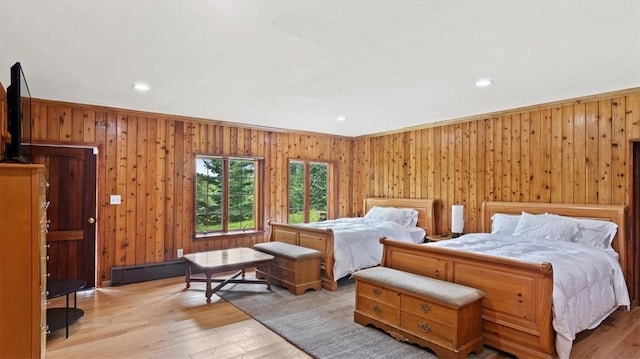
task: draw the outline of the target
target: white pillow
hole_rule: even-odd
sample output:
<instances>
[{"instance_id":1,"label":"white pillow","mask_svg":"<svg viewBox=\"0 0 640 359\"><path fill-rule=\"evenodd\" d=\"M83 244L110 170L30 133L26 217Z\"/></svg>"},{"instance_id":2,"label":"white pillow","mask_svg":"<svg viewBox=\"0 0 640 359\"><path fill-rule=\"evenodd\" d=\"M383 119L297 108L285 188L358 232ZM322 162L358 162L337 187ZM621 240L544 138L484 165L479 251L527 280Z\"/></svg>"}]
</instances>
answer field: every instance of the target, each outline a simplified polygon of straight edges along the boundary
<instances>
[{"instance_id":1,"label":"white pillow","mask_svg":"<svg viewBox=\"0 0 640 359\"><path fill-rule=\"evenodd\" d=\"M406 227L415 227L417 223L418 211L414 209L406 208L382 207L374 206L365 214L364 218L381 220L394 222L402 225Z\"/></svg>"},{"instance_id":2,"label":"white pillow","mask_svg":"<svg viewBox=\"0 0 640 359\"><path fill-rule=\"evenodd\" d=\"M617 232L617 224L609 221L603 220L584 219L578 218L566 217L553 214L546 214L549 216L563 218L567 220L575 222L578 226L580 230L573 237L571 241L574 242L584 244L598 248L607 249L611 247L611 243Z\"/></svg>"},{"instance_id":3,"label":"white pillow","mask_svg":"<svg viewBox=\"0 0 640 359\"><path fill-rule=\"evenodd\" d=\"M496 213L491 218L492 222L491 229L491 233L502 233L512 235L516 229L520 219L521 215L511 215Z\"/></svg>"},{"instance_id":4,"label":"white pillow","mask_svg":"<svg viewBox=\"0 0 640 359\"><path fill-rule=\"evenodd\" d=\"M536 238L540 238L567 241L571 241L580 229L576 223L565 218L554 216L549 216L545 214L538 215L534 215L524 212L523 211L517 227L513 234L517 236L522 236Z\"/></svg>"}]
</instances>

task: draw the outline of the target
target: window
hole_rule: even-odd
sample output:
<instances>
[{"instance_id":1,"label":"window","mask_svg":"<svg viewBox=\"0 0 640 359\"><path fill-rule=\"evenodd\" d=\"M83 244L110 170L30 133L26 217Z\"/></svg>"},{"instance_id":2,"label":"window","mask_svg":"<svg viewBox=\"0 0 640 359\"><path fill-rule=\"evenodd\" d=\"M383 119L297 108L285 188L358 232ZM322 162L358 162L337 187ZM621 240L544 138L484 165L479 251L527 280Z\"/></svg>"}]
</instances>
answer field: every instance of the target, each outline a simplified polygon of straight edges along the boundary
<instances>
[{"instance_id":1,"label":"window","mask_svg":"<svg viewBox=\"0 0 640 359\"><path fill-rule=\"evenodd\" d=\"M333 175L332 165L330 163L318 162L312 162L300 160L289 160L289 215L288 222L292 224L314 222L325 220L330 217L330 213L333 213L333 197L329 194L336 192L332 191Z\"/></svg>"},{"instance_id":2,"label":"window","mask_svg":"<svg viewBox=\"0 0 640 359\"><path fill-rule=\"evenodd\" d=\"M196 219L195 230L197 235L220 234L231 232L243 232L249 230L258 230L260 221L258 216L260 179L262 161L254 158L232 158L209 156L196 156L196 164L195 215Z\"/></svg>"}]
</instances>

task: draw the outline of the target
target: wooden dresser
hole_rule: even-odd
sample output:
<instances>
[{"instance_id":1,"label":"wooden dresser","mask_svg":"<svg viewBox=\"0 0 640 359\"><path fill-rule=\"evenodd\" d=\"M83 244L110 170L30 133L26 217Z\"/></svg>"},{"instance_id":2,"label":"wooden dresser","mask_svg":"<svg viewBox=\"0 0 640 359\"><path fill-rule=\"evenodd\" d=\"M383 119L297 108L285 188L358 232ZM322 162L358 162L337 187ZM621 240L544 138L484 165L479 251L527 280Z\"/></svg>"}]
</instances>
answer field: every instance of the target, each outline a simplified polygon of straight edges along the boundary
<instances>
[{"instance_id":1,"label":"wooden dresser","mask_svg":"<svg viewBox=\"0 0 640 359\"><path fill-rule=\"evenodd\" d=\"M46 341L46 225L46 193L45 170L44 165L0 163L0 348L0 358L44 358Z\"/></svg>"}]
</instances>

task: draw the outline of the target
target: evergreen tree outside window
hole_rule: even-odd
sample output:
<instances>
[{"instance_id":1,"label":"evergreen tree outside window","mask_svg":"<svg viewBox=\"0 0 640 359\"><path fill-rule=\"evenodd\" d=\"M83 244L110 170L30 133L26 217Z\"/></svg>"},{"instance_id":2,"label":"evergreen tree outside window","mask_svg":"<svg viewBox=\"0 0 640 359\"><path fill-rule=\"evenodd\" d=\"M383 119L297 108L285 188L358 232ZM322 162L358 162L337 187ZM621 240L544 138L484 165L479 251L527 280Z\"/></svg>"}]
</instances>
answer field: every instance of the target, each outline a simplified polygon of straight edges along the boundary
<instances>
[{"instance_id":1,"label":"evergreen tree outside window","mask_svg":"<svg viewBox=\"0 0 640 359\"><path fill-rule=\"evenodd\" d=\"M332 213L333 202L330 195L332 186L332 164L323 162L314 162L299 160L289 160L289 213L288 224L315 222L325 220L329 218L329 213Z\"/></svg>"},{"instance_id":2,"label":"evergreen tree outside window","mask_svg":"<svg viewBox=\"0 0 640 359\"><path fill-rule=\"evenodd\" d=\"M252 230L258 230L258 196L260 165L260 160L252 158L231 158L211 156L196 156L196 165L195 216L196 220L195 229L197 235L201 235Z\"/></svg>"}]
</instances>

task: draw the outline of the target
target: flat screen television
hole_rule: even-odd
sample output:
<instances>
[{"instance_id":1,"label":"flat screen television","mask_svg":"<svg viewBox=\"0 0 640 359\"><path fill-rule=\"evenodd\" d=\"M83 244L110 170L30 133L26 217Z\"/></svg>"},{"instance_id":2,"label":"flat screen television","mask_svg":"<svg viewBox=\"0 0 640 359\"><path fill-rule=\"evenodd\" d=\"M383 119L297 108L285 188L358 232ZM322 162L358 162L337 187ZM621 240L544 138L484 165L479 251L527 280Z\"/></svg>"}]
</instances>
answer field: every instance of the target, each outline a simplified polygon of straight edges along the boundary
<instances>
[{"instance_id":1,"label":"flat screen television","mask_svg":"<svg viewBox=\"0 0 640 359\"><path fill-rule=\"evenodd\" d=\"M7 128L8 132L11 136L11 140L7 145L4 162L17 162L26 163L30 162L21 154L22 124L30 125L31 119L31 98L29 89L20 63L16 62L11 68L11 76L10 74L11 83L7 88L7 105L8 115Z\"/></svg>"}]
</instances>

